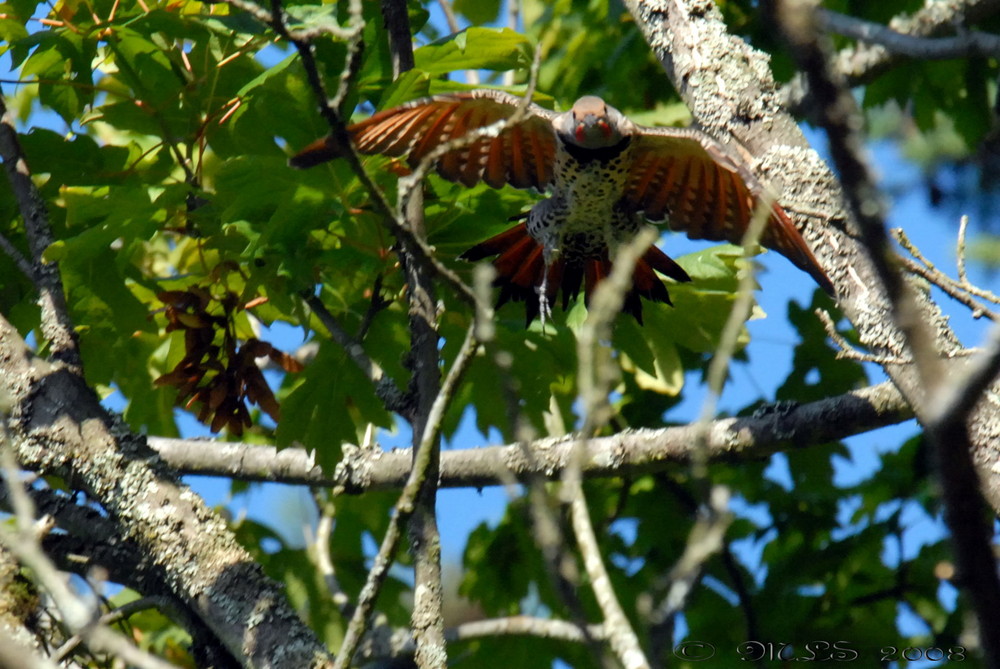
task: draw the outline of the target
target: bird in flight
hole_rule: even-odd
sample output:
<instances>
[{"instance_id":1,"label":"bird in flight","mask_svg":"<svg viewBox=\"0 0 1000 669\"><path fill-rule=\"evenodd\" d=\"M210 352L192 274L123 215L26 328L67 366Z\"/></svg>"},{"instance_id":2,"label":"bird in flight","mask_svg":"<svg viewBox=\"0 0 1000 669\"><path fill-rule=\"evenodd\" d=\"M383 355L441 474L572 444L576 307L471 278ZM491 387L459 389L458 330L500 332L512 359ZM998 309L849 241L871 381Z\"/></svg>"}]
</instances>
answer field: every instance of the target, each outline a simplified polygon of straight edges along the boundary
<instances>
[{"instance_id":1,"label":"bird in flight","mask_svg":"<svg viewBox=\"0 0 1000 669\"><path fill-rule=\"evenodd\" d=\"M760 243L779 252L831 294L834 287L792 221L738 155L707 134L693 128L641 127L597 96L583 96L567 112L557 113L529 103L521 120L494 137L483 137L441 155L436 161L437 172L446 179L471 187L481 181L497 189L507 184L549 193L511 228L469 249L460 257L472 261L493 257L500 289L498 307L508 301L525 301L528 321L549 312L561 289L563 310L583 286L586 300L609 271L616 249L631 240L645 222L663 221L692 238L740 243L760 198L771 199L770 215ZM378 113L346 129L358 153L403 156L414 166L438 147L512 115L524 101L501 91L483 89L419 99ZM679 265L654 245L639 258L622 308L642 323L642 298L670 304L669 291L657 272L682 283L691 279ZM290 159L292 167L306 168L343 156L345 149L332 136L315 141Z\"/></svg>"}]
</instances>

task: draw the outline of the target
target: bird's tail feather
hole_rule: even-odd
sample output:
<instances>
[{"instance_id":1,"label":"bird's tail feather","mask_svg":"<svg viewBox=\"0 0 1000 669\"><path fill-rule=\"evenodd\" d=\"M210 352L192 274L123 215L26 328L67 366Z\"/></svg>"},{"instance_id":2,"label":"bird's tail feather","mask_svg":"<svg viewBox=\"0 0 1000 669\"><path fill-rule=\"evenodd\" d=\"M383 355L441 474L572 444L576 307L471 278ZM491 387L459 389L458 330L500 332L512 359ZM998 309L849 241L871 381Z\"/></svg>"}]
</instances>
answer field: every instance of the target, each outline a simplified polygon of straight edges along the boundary
<instances>
[{"instance_id":1,"label":"bird's tail feather","mask_svg":"<svg viewBox=\"0 0 1000 669\"><path fill-rule=\"evenodd\" d=\"M577 296L583 286L585 301L588 305L597 284L611 273L611 263L607 256L570 262L563 258L556 258L546 269L543 246L529 234L525 223L521 223L471 248L460 256L465 260L476 261L495 256L493 264L497 271L495 283L500 289L497 308L509 301L525 301L527 324L554 303L561 289L563 310L567 309L570 301ZM633 284L625 296L623 310L642 324L642 298L672 305L667 288L656 271L681 282L690 281L690 277L679 265L655 246L651 246L639 260L633 273ZM544 291L544 305L540 298Z\"/></svg>"}]
</instances>

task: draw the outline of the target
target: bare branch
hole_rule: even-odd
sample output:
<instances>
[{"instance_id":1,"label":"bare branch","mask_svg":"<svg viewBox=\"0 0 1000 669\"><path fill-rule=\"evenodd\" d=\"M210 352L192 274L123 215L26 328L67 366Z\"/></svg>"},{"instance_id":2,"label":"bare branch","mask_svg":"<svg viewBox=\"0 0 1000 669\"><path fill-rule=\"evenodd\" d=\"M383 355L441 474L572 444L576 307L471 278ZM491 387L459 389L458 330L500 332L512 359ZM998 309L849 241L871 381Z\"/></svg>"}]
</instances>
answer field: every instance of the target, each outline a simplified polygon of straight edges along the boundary
<instances>
[{"instance_id":1,"label":"bare branch","mask_svg":"<svg viewBox=\"0 0 1000 669\"><path fill-rule=\"evenodd\" d=\"M995 57L1000 54L1000 36L982 32L970 31L955 37L941 37L937 38L911 35L877 23L867 21L825 9L821 9L816 12L820 29L855 39L865 44L882 46L890 55L927 60L937 60L976 57Z\"/></svg>"},{"instance_id":2,"label":"bare branch","mask_svg":"<svg viewBox=\"0 0 1000 669\"><path fill-rule=\"evenodd\" d=\"M528 636L579 643L585 642L587 637L603 641L608 637L603 625L591 625L585 630L574 624L566 621L525 616L512 616L514 617L481 620L465 623L445 631L449 641L462 641L488 637L509 636Z\"/></svg>"},{"instance_id":3,"label":"bare branch","mask_svg":"<svg viewBox=\"0 0 1000 669\"><path fill-rule=\"evenodd\" d=\"M348 7L351 26L350 33L346 38L348 45L348 50L344 66L338 81L338 89L329 104L335 109L341 117L350 112L343 108L348 98L351 82L361 64L361 58L363 47L363 32L365 24L363 16L363 7L362 0L350 0Z\"/></svg>"},{"instance_id":4,"label":"bare branch","mask_svg":"<svg viewBox=\"0 0 1000 669\"><path fill-rule=\"evenodd\" d=\"M337 578L330 551L330 546L335 514L335 505L333 499L326 496L325 491L320 491L313 489L313 498L319 513L319 519L317 523L314 541L307 540L307 545L312 547L307 553L323 578L332 601L344 617L348 618L354 613L348 597L344 592Z\"/></svg>"},{"instance_id":5,"label":"bare branch","mask_svg":"<svg viewBox=\"0 0 1000 669\"><path fill-rule=\"evenodd\" d=\"M229 442L214 442L149 437L149 445L180 473L339 488L352 495L372 490L401 488L406 482L411 458L410 450L374 451L360 449L356 458L347 457L332 477L324 474L311 455L302 449L290 448L279 451L272 447ZM912 418L912 411L890 382L776 412L765 412L752 416L720 419L710 423L706 445L710 460L734 460L742 458L762 458L790 447L805 447L814 443L826 443ZM477 487L506 484L505 476L524 483L533 475L557 480L567 466L575 436L539 440L525 445L533 458L528 458L519 444L442 452L440 486L445 487ZM630 476L658 471L690 461L696 432L689 426L627 431L611 437L588 439L581 470L584 477Z\"/></svg>"},{"instance_id":6,"label":"bare branch","mask_svg":"<svg viewBox=\"0 0 1000 669\"><path fill-rule=\"evenodd\" d=\"M100 616L97 622L101 625L109 626L126 619L136 613L151 609L168 607L172 604L164 598L154 597L142 597L114 609ZM77 633L71 637L57 649L52 654L53 659L58 662L62 662L85 640L83 634Z\"/></svg>"},{"instance_id":7,"label":"bare branch","mask_svg":"<svg viewBox=\"0 0 1000 669\"><path fill-rule=\"evenodd\" d=\"M896 32L913 37L932 37L953 32L963 25L980 21L993 15L1000 11L1000 0L959 0L944 2L925 0L924 7L911 15L899 15L890 21L888 28ZM855 86L870 82L896 65L903 57L878 44L870 45L861 44L844 49L836 55L833 65L834 70L844 77L848 85ZM798 110L808 99L810 94L802 76L798 75L780 91L786 108Z\"/></svg>"},{"instance_id":8,"label":"bare branch","mask_svg":"<svg viewBox=\"0 0 1000 669\"><path fill-rule=\"evenodd\" d=\"M706 379L710 390L703 403L698 425L707 428L716 411L717 402L729 373L729 365L738 345L739 335L751 315L754 302L755 275L753 262L747 262L747 269L740 277L737 296L720 336L720 341L710 361ZM745 232L742 241L744 259L748 261L757 247L770 215L772 200L765 196L757 203L752 219Z\"/></svg>"},{"instance_id":9,"label":"bare branch","mask_svg":"<svg viewBox=\"0 0 1000 669\"><path fill-rule=\"evenodd\" d=\"M590 517L581 481L577 470L568 476L565 485L570 496L570 508L572 525L589 579L589 583L604 617L604 629L610 646L626 669L649 669L650 665L640 645L637 637L618 599L604 563Z\"/></svg>"},{"instance_id":10,"label":"bare branch","mask_svg":"<svg viewBox=\"0 0 1000 669\"><path fill-rule=\"evenodd\" d=\"M722 549L726 531L732 519L732 514L728 511L729 493L725 486L712 486L707 504L700 510L687 542L683 553L672 568L668 577L669 585L666 596L657 610L651 612L650 617L654 629L681 613L688 598L701 576L706 562L714 555Z\"/></svg>"},{"instance_id":11,"label":"bare branch","mask_svg":"<svg viewBox=\"0 0 1000 669\"><path fill-rule=\"evenodd\" d=\"M3 235L0 235L0 248L14 263L16 268L28 279L34 283L36 282L35 272L33 267L30 262L23 255L18 248Z\"/></svg>"},{"instance_id":12,"label":"bare branch","mask_svg":"<svg viewBox=\"0 0 1000 669\"><path fill-rule=\"evenodd\" d=\"M474 304L474 294L458 275L438 260L426 242L416 237L401 218L397 217L382 191L366 172L348 134L341 114L328 97L309 40L300 38L294 33L289 31L283 20L279 3L278 12L270 12L247 0L237 0L238 7L252 13L295 46L300 56L307 80L318 103L320 112L340 146L344 147L343 157L366 190L383 223L398 239L410 245L410 251L417 261L428 266L454 290L458 296L470 304ZM351 63L349 51L348 68ZM343 87L343 74L340 82Z\"/></svg>"},{"instance_id":13,"label":"bare branch","mask_svg":"<svg viewBox=\"0 0 1000 669\"><path fill-rule=\"evenodd\" d=\"M874 355L860 350L848 341L838 332L829 312L823 309L816 309L815 313L822 323L827 334L839 348L837 358L853 360L860 362L869 362L882 365L893 364L909 364L909 360Z\"/></svg>"},{"instance_id":14,"label":"bare branch","mask_svg":"<svg viewBox=\"0 0 1000 669\"><path fill-rule=\"evenodd\" d=\"M429 413L425 431L421 438L421 447L417 449L417 456L406 460L412 462L402 493L394 508L394 514L360 595L335 664L335 669L348 667L362 639L376 598L390 567L401 537L400 527L411 517L416 507L416 500L426 478L433 451L429 446L439 440L440 418L448 404L461 378L474 356L478 346L470 328L469 333Z\"/></svg>"},{"instance_id":15,"label":"bare branch","mask_svg":"<svg viewBox=\"0 0 1000 669\"><path fill-rule=\"evenodd\" d=\"M972 284L968 279L965 269L965 225L961 225L959 230L958 249L958 265L959 281L955 281L943 273L928 259L920 251L911 241L902 229L898 228L890 231L903 248L912 255L916 262L903 258L903 265L907 270L923 278L942 289L950 296L972 309L973 317L978 318L984 315L995 321L1000 319L1000 315L990 310L973 298L974 296L1000 305L1000 296ZM963 221L967 222L967 217L963 217Z\"/></svg>"},{"instance_id":16,"label":"bare branch","mask_svg":"<svg viewBox=\"0 0 1000 669\"><path fill-rule=\"evenodd\" d=\"M363 24L356 23L354 19L360 16L353 6L349 11L352 19L351 26L347 28L338 25L330 19L308 29L296 30L286 30L287 34L296 40L307 42L322 36L327 35L342 41L353 41L362 30ZM227 3L249 14L262 23L273 26L276 20L274 14L256 3L245 0L226 0Z\"/></svg>"},{"instance_id":17,"label":"bare branch","mask_svg":"<svg viewBox=\"0 0 1000 669\"><path fill-rule=\"evenodd\" d=\"M957 271L960 283L964 285L969 283L966 270L966 240L969 217L963 214L960 219L956 252L957 258Z\"/></svg>"},{"instance_id":18,"label":"bare branch","mask_svg":"<svg viewBox=\"0 0 1000 669\"><path fill-rule=\"evenodd\" d=\"M528 637L582 644L592 640L605 641L606 635L603 625L590 625L582 627L569 621L521 615L507 617L470 621L445 630L445 639L451 643L503 637ZM415 645L411 634L406 630L383 627L366 637L357 654L359 659L373 661L414 655Z\"/></svg>"},{"instance_id":19,"label":"bare branch","mask_svg":"<svg viewBox=\"0 0 1000 669\"><path fill-rule=\"evenodd\" d=\"M626 294L631 285L636 263L658 236L653 226L645 226L631 241L620 248L614 259L610 275L597 285L588 307L587 319L577 335L578 369L577 381L580 397L583 403L584 423L582 434L590 434L607 424L613 415L607 396L619 376L619 366L613 361L610 347L605 344L611 339L611 324L616 316L621 312Z\"/></svg>"}]
</instances>

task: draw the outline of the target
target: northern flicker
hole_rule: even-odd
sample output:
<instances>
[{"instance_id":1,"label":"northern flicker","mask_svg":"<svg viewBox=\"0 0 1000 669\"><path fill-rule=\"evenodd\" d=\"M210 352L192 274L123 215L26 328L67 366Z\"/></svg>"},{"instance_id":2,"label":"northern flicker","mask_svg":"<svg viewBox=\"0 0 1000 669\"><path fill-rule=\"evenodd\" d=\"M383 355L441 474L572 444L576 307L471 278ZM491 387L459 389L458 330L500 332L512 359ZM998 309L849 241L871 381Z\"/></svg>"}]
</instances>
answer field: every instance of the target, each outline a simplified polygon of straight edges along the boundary
<instances>
[{"instance_id":1,"label":"northern flicker","mask_svg":"<svg viewBox=\"0 0 1000 669\"><path fill-rule=\"evenodd\" d=\"M750 170L739 148L730 149L698 129L640 127L596 96L584 96L568 111L560 114L530 103L522 121L506 128L501 134L443 154L435 165L440 176L470 187L482 180L496 189L506 184L551 193L531 208L524 221L466 251L461 257L474 261L493 256L501 290L497 306L509 300L526 302L528 322L551 307L561 288L563 309L584 284L586 299L609 271L617 247L629 241L645 221L662 221L692 238L739 243L753 215L757 200L770 195ZM358 153L407 157L414 166L437 147L514 114L522 100L497 90L478 90L421 99L376 114L347 128ZM677 281L690 281L686 271L654 245L637 261L632 289L625 295L624 310L642 322L640 297L670 304L668 290L655 271ZM777 250L832 294L833 286L789 217L772 198L770 218L761 239L762 245ZM305 168L342 156L344 151L331 136L312 143L290 160L291 166Z\"/></svg>"}]
</instances>

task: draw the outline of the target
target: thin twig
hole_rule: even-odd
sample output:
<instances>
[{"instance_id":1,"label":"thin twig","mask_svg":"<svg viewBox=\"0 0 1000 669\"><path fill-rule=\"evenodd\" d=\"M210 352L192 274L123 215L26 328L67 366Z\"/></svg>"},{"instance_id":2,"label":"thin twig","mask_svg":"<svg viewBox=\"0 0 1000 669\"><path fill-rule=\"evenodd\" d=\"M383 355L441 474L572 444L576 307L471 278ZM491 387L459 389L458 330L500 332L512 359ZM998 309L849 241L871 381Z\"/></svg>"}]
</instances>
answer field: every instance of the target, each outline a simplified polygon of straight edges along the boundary
<instances>
[{"instance_id":1,"label":"thin twig","mask_svg":"<svg viewBox=\"0 0 1000 669\"><path fill-rule=\"evenodd\" d=\"M308 542L313 548L308 554L314 559L317 569L322 576L327 587L328 593L335 606L339 609L342 616L348 617L353 613L348 596L344 592L337 579L330 551L331 539L335 515L335 505L333 499L329 498L324 491L314 489L311 494L319 514L319 519L316 526L314 541Z\"/></svg>"},{"instance_id":2,"label":"thin twig","mask_svg":"<svg viewBox=\"0 0 1000 669\"><path fill-rule=\"evenodd\" d=\"M572 526L589 579L589 583L604 617L604 628L608 643L626 669L649 669L650 664L627 617L622 608L604 563L590 517L580 477L570 476L564 483L570 498L570 509Z\"/></svg>"},{"instance_id":3,"label":"thin twig","mask_svg":"<svg viewBox=\"0 0 1000 669\"><path fill-rule=\"evenodd\" d=\"M621 311L626 294L631 287L636 264L657 237L656 231L647 225L631 241L620 248L614 259L610 275L597 286L589 306L587 319L578 334L578 353L579 361L578 384L584 407L583 434L588 435L606 424L612 415L608 395L619 373L604 342L610 339L610 324ZM591 522L581 481L582 457L584 450L580 441L563 478L565 493L569 498L572 527L588 574L591 588L601 609L610 646L626 669L647 669L650 664L627 617L622 608L609 578Z\"/></svg>"},{"instance_id":4,"label":"thin twig","mask_svg":"<svg viewBox=\"0 0 1000 669\"><path fill-rule=\"evenodd\" d=\"M353 20L357 15L352 5L348 10L352 20L350 27L345 28L329 20L323 21L320 25L312 26L307 29L287 29L287 34L300 41L307 42L324 35L329 35L340 41L352 41L362 29L363 25L356 24ZM254 2L246 0L224 0L229 4L251 15L259 21L273 27L275 20L275 14Z\"/></svg>"},{"instance_id":5,"label":"thin twig","mask_svg":"<svg viewBox=\"0 0 1000 669\"><path fill-rule=\"evenodd\" d=\"M657 610L650 617L654 630L671 620L682 611L708 560L722 549L726 532L732 520L732 514L728 511L729 493L727 486L715 485L711 489L707 503L701 506L695 523L685 544L684 552L671 569L668 579L669 584L666 595Z\"/></svg>"},{"instance_id":6,"label":"thin twig","mask_svg":"<svg viewBox=\"0 0 1000 669\"><path fill-rule=\"evenodd\" d=\"M327 123L339 146L344 147L342 159L346 161L368 194L375 209L388 229L400 240L410 245L411 252L419 262L427 265L467 303L474 304L474 296L470 287L465 284L460 277L437 259L425 241L418 239L396 214L382 191L366 172L346 130L346 126L337 108L332 105L328 97L309 41L298 37L284 24L282 11L269 12L246 0L235 0L234 6L253 12L269 25L280 36L288 40L298 51L307 80L318 104L321 115Z\"/></svg>"},{"instance_id":7,"label":"thin twig","mask_svg":"<svg viewBox=\"0 0 1000 669\"><path fill-rule=\"evenodd\" d=\"M970 291L958 285L941 272L932 266L925 265L908 258L901 258L901 264L904 269L927 280L931 284L935 285L952 298L968 307L971 311L973 318L980 318L985 316L994 321L1000 320L1000 315L973 298Z\"/></svg>"},{"instance_id":8,"label":"thin twig","mask_svg":"<svg viewBox=\"0 0 1000 669\"><path fill-rule=\"evenodd\" d=\"M513 616L511 617L481 620L464 623L446 631L446 635L449 641L463 641L481 638L493 638L505 636L528 636L583 644L587 639L606 640L607 634L604 625L590 625L583 629L572 622L528 616Z\"/></svg>"},{"instance_id":9,"label":"thin twig","mask_svg":"<svg viewBox=\"0 0 1000 669\"><path fill-rule=\"evenodd\" d=\"M721 396L725 382L729 374L729 366L738 345L740 334L751 314L754 303L755 273L756 266L752 260L762 235L769 221L773 198L764 196L758 201L754 213L742 239L743 255L745 262L745 270L739 278L737 295L721 333L718 346L712 356L706 376L709 391L703 403L698 423L706 426L715 416L718 400Z\"/></svg>"},{"instance_id":10,"label":"thin twig","mask_svg":"<svg viewBox=\"0 0 1000 669\"><path fill-rule=\"evenodd\" d=\"M590 301L587 318L577 336L579 394L583 403L584 422L582 433L590 434L605 425L612 415L607 396L618 377L619 369L612 358L611 349L604 344L611 339L610 327L613 320L622 310L626 293L631 288L636 262L657 238L657 234L653 226L644 226L632 240L620 248L614 259L610 275L598 284Z\"/></svg>"},{"instance_id":11,"label":"thin twig","mask_svg":"<svg viewBox=\"0 0 1000 669\"><path fill-rule=\"evenodd\" d=\"M379 550L358 599L355 610L344 636L344 640L334 665L334 669L344 669L349 666L367 627L367 622L381 587L391 565L401 537L401 527L413 513L417 496L426 477L426 469L430 462L432 449L422 446L433 444L439 436L441 427L440 421L461 380L475 356L478 346L471 325L465 340L445 379L428 415L427 427L421 439L421 444L404 488L394 507L394 513Z\"/></svg>"},{"instance_id":12,"label":"thin twig","mask_svg":"<svg viewBox=\"0 0 1000 669\"><path fill-rule=\"evenodd\" d=\"M921 276L971 308L977 318L987 312L994 321L998 319L987 309L970 298L974 296L996 304L1000 304L1000 297L992 292L974 285L969 281L965 271L965 228L960 225L959 236L957 244L958 253L959 281L955 281L942 272L920 252L919 248L912 242L901 228L890 230L894 237L906 251L912 255L919 265L904 260L904 267Z\"/></svg>"},{"instance_id":13,"label":"thin twig","mask_svg":"<svg viewBox=\"0 0 1000 669\"><path fill-rule=\"evenodd\" d=\"M376 393L387 410L396 412L402 415L409 413L412 401L384 371L380 365L368 356L360 342L356 341L340 324L338 320L329 311L318 296L309 293L304 295L304 300L327 330L333 340L341 346L360 370L375 385Z\"/></svg>"},{"instance_id":14,"label":"thin twig","mask_svg":"<svg viewBox=\"0 0 1000 669\"><path fill-rule=\"evenodd\" d=\"M824 309L816 309L814 312L821 322L827 334L839 348L836 354L838 358L883 365L894 364L906 364L911 361L885 356L880 356L862 351L857 348L839 333L828 311Z\"/></svg>"},{"instance_id":15,"label":"thin twig","mask_svg":"<svg viewBox=\"0 0 1000 669\"><path fill-rule=\"evenodd\" d=\"M960 282L964 285L969 283L966 271L966 238L969 219L967 215L960 216L960 222L957 241L957 256L956 260L958 277Z\"/></svg>"},{"instance_id":16,"label":"thin twig","mask_svg":"<svg viewBox=\"0 0 1000 669\"><path fill-rule=\"evenodd\" d=\"M350 33L346 39L348 47L345 63L338 80L338 87L334 96L330 101L330 106L337 110L339 116L343 117L349 114L349 110L344 108L349 95L350 85L353 79L361 65L361 57L363 49L363 39L365 23L363 16L363 7L362 0L350 0L348 6L348 12L350 19Z\"/></svg>"},{"instance_id":17,"label":"thin twig","mask_svg":"<svg viewBox=\"0 0 1000 669\"><path fill-rule=\"evenodd\" d=\"M909 16L901 15L894 18L889 27L897 32L914 37L929 37L954 32L957 26L977 22L996 14L1000 9L1000 0L960 0L953 2L924 2L921 9ZM904 57L893 53L882 45L871 45L859 44L841 50L834 59L834 67L837 73L845 77L847 85L854 87L872 81L901 61ZM783 87L780 93L786 107L796 109L809 102L810 89L800 74Z\"/></svg>"},{"instance_id":18,"label":"thin twig","mask_svg":"<svg viewBox=\"0 0 1000 669\"><path fill-rule=\"evenodd\" d=\"M36 283L37 279L32 265L16 246L7 239L4 235L0 234L0 249L9 256L19 271L32 283Z\"/></svg>"},{"instance_id":19,"label":"thin twig","mask_svg":"<svg viewBox=\"0 0 1000 669\"><path fill-rule=\"evenodd\" d=\"M126 619L137 613L151 609L171 607L172 603L167 598L154 596L152 597L143 597L127 603L104 614L97 620L99 624L109 626ZM52 654L52 658L57 662L63 662L84 640L84 634L77 633L70 637L57 649Z\"/></svg>"}]
</instances>

